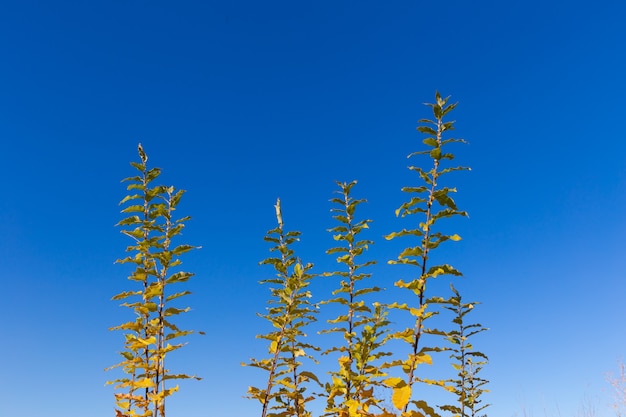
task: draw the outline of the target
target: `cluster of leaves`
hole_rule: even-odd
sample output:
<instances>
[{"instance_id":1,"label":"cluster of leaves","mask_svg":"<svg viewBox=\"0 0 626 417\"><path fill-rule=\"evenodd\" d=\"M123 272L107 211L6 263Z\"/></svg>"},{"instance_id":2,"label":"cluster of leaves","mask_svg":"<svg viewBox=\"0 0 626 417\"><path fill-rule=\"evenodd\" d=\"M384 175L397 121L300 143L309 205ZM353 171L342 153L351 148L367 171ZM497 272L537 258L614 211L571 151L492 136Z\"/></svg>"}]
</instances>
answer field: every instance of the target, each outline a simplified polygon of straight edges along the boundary
<instances>
[{"instance_id":1,"label":"cluster of leaves","mask_svg":"<svg viewBox=\"0 0 626 417\"><path fill-rule=\"evenodd\" d=\"M130 164L140 172L137 176L126 178L128 191L136 192L125 197L120 204L131 203L121 211L129 216L117 224L124 228L121 232L133 240L133 244L127 247L128 256L116 262L133 264L135 268L129 277L140 288L115 295L112 300L124 300L122 306L130 308L135 314L135 320L124 323L111 329L125 331L124 350L120 353L124 360L108 369L121 367L126 376L107 382L123 392L115 393L118 416L165 417L165 399L178 390L178 386L166 387L166 381L175 379L198 378L184 374L172 374L164 367L167 354L184 346L178 339L194 332L190 330L181 330L171 321L173 316L189 311L189 307L182 308L171 306L172 302L191 293L187 291L169 292L170 285L188 281L195 274L183 271L173 271L182 263L179 256L197 247L185 244L173 245L172 240L183 232L184 224L190 217L174 218L174 213L185 191L152 183L160 176L160 168L147 168L148 158L140 143L138 150L141 162Z\"/></svg>"},{"instance_id":2,"label":"cluster of leaves","mask_svg":"<svg viewBox=\"0 0 626 417\"><path fill-rule=\"evenodd\" d=\"M371 276L367 269L376 262L360 260L373 241L361 238L361 233L369 228L370 220L357 220L356 209L366 200L353 198L350 193L357 182L339 183L339 196L331 199L333 217L339 224L329 230L338 244L326 252L335 257L342 269L320 275L339 278L338 287L322 305L335 305L340 312L321 333L342 335L342 341L323 351L305 340L307 327L315 322L319 307L311 302L310 282L315 276L312 264L302 262L291 247L301 237L298 231L285 232L280 200L275 204L277 227L268 231L265 240L272 244L272 255L260 263L274 267L275 277L260 282L270 286L271 297L266 313L258 315L269 322L273 331L256 336L268 342L268 357L252 360L247 365L267 372L267 383L262 387L249 387L248 397L261 403L261 417L310 417L310 404L317 396L326 399L325 416L348 417L439 417L434 408L418 396L417 383L441 387L456 397L456 403L437 407L455 417L477 417L485 408L480 399L487 381L478 376L488 357L474 349L467 339L485 330L480 324L466 324L464 319L476 303L463 303L459 292L452 286L453 296L447 299L426 292L428 282L442 276L462 276L457 269L446 263L431 265L429 258L442 242L461 240L459 235L443 233L438 226L441 219L468 215L458 208L452 196L456 189L442 185L441 176L470 168L445 165L455 157L448 149L449 144L465 142L461 139L444 138L454 127L454 122L443 120L455 107L437 93L431 105L434 119L422 119L417 130L427 136L423 142L429 149L412 153L409 157L424 155L430 158L431 168L408 167L418 174L419 185L401 188L411 197L395 211L397 217L417 220L409 227L385 236L387 240L405 238L417 240L388 263L416 268L412 278L396 280L395 286L407 291L413 302L384 304L378 301L368 304L367 299L380 295L381 287L363 285ZM165 355L184 346L177 340L193 332L179 329L171 320L172 316L187 312L189 308L174 307L170 304L190 291L169 292L170 285L190 280L193 273L173 270L181 264L179 256L195 248L190 245L173 245L171 240L181 234L187 217L175 219L173 215L184 191L152 184L160 174L159 168L147 168L147 155L139 144L140 163L130 163L139 171L139 175L125 179L129 191L137 190L120 202L129 205L121 211L129 215L118 224L135 243L126 249L131 254L117 262L134 264L135 270L128 278L140 287L114 296L135 313L135 319L111 329L125 331L123 360L112 368L121 367L126 376L111 381L120 392L115 394L117 417L165 417L165 401L179 386L166 386L167 380L196 377L183 374L172 374L165 367ZM417 371L419 365L433 363L433 353L449 351L457 377L434 380L421 377ZM331 380L323 384L307 364L316 363L315 353L337 355L338 368L329 372ZM453 330L437 330L424 325L443 309L454 313ZM410 326L394 331L388 316L392 312L409 318ZM442 336L449 345L427 346L422 338L426 334ZM376 392L391 390L391 404L387 404ZM406 359L397 354L396 346L407 348Z\"/></svg>"},{"instance_id":3,"label":"cluster of leaves","mask_svg":"<svg viewBox=\"0 0 626 417\"><path fill-rule=\"evenodd\" d=\"M284 232L282 211L279 198L275 206L278 226L267 232L265 240L275 245L271 250L277 255L266 259L260 264L272 265L277 273L275 277L260 282L272 285L271 292L272 296L266 314L258 314L270 322L275 330L271 332L257 336L269 342L269 358L257 360L253 358L247 365L262 369L268 373L266 388L248 387L248 397L259 401L262 405L262 417L274 417L293 416L304 417L312 415L306 409L306 404L315 398L307 393L307 381L319 382L317 376L310 371L302 370L302 358L313 358L307 351L315 351L319 348L304 342L306 335L303 331L304 327L314 321L317 308L309 302L311 295L307 288L313 276L310 272L313 264L303 264L295 255L291 245L298 240L300 233L294 231Z\"/></svg>"},{"instance_id":4,"label":"cluster of leaves","mask_svg":"<svg viewBox=\"0 0 626 417\"><path fill-rule=\"evenodd\" d=\"M359 234L364 230L369 228L370 219L358 221L354 218L357 206L366 201L362 199L354 200L349 193L357 181L349 183L338 182L341 197L330 200L338 206L331 210L336 214L332 217L340 224L329 230L333 235L334 240L344 244L328 250L326 254L338 254L337 262L344 265L345 270L323 274L327 276L337 276L341 278L340 287L331 294L336 297L322 303L327 304L337 303L344 307L346 312L327 322L338 326L322 331L322 333L342 333L345 343L328 349L323 353L339 352L339 370L330 373L333 380L326 384L327 400L326 415L341 416L371 415L370 408L375 407L383 411L381 400L374 395L374 388L381 385L380 378L386 375L377 363L382 358L391 354L381 350L385 342L386 328L389 324L386 308L379 303L373 303L374 310L363 301L363 295L380 292L379 286L359 288L360 281L372 277L370 273L362 272L363 268L373 265L376 261L368 261L360 264L358 259L374 241L368 240L359 240Z\"/></svg>"},{"instance_id":5,"label":"cluster of leaves","mask_svg":"<svg viewBox=\"0 0 626 417\"><path fill-rule=\"evenodd\" d=\"M457 371L457 378L446 380L453 387L452 391L457 397L457 404L438 407L443 410L452 412L455 416L464 417L479 417L478 413L485 409L489 404L481 404L481 395L488 390L481 388L489 382L477 375L488 360L486 355L478 351L474 351L472 345L467 339L488 329L478 323L466 324L464 320L465 316L470 313L479 302L463 303L461 295L451 283L451 288L454 295L444 302L444 308L453 312L454 316L453 323L458 327L443 334L452 345L451 350L452 367Z\"/></svg>"},{"instance_id":6,"label":"cluster of leaves","mask_svg":"<svg viewBox=\"0 0 626 417\"><path fill-rule=\"evenodd\" d=\"M442 162L454 159L454 155L446 150L447 146L452 143L465 143L463 139L444 138L444 133L453 130L454 121L443 121L445 116L455 108L456 104L448 104L448 98L442 98L437 92L435 103L426 103L433 110L434 120L421 119L418 131L427 135L423 142L429 149L412 153L408 156L428 155L433 165L429 171L417 166L410 166L409 169L417 173L422 184L415 186L405 187L401 190L413 196L396 210L396 216L412 218L416 216L422 219L415 227L386 235L387 240L403 237L417 238L419 245L405 248L391 264L410 265L418 268L418 275L409 281L399 280L394 283L398 287L409 291L418 298L416 306L394 303L390 307L407 312L413 317L414 325L394 333L391 337L406 342L410 347L408 358L391 361L387 366L400 368L406 376L390 378L385 383L394 390L392 398L394 406L400 410L403 416L434 415L434 410L423 400L412 400L414 385L419 382L448 388L443 380L429 380L418 377L416 370L419 364L432 364L431 353L441 351L441 347L422 346L421 342L427 320L438 313L429 308L429 298L425 295L428 281L444 275L462 276L460 272L449 264L429 265L429 253L447 240L458 241L462 238L456 234L448 235L436 230L435 226L439 220L456 216L467 216L466 212L459 210L451 195L457 189L439 185L441 177L451 172L470 169L465 167L443 167ZM409 410L412 404L415 410Z\"/></svg>"},{"instance_id":7,"label":"cluster of leaves","mask_svg":"<svg viewBox=\"0 0 626 417\"><path fill-rule=\"evenodd\" d=\"M340 277L339 288L332 293L334 297L320 304L336 304L345 310L337 317L328 321L332 327L320 333L342 333L344 342L325 350L323 354L338 353L339 370L329 372L331 381L324 384L324 393L318 394L326 399L325 415L343 417L439 417L438 413L426 400L419 399L415 389L417 383L438 386L455 395L457 404L438 406L441 411L450 412L456 417L474 417L488 405L481 405L479 398L487 381L476 376L488 359L483 353L473 351L468 338L487 329L478 324L465 325L464 317L476 303L463 304L459 293L452 286L454 295L448 299L426 292L427 282L441 276L461 276L461 272L448 264L431 265L428 261L432 251L445 241L460 241L460 235L443 233L436 227L440 220L457 216L466 217L467 213L458 209L452 195L457 189L441 185L441 177L455 171L470 170L460 166L444 166L455 157L447 148L451 143L465 143L462 139L444 138L444 134L454 129L454 122L443 120L455 107L437 93L433 104L426 103L433 110L434 120L422 119L417 130L427 135L423 142L429 149L412 153L409 157L424 155L429 157L433 167L427 170L415 165L408 168L419 175L420 185L401 188L412 197L396 210L396 216L409 219L418 218L417 224L386 236L387 240L406 237L416 239L417 243L403 250L396 259L388 263L417 267L417 274L410 280L397 280L394 285L411 293L417 301L413 304L383 304L376 302L368 307L363 296L380 292L378 287L361 287L361 281L371 276L364 270L376 261L361 262L359 258L373 242L357 236L370 226L371 220L357 221L354 216L357 206L366 200L354 200L349 193L357 182L339 183L340 197L332 198L334 218L340 224L330 230L341 245L326 252L335 255L343 270L322 275ZM278 330L258 337L268 339L271 358L250 363L268 372L268 384L265 390L250 387L249 395L262 403L262 417L266 417L268 408L279 410L271 416L300 416L311 415L306 409L294 408L293 404L303 405L315 397L302 395L306 387L297 384L306 380L320 381L311 373L299 379L282 377L297 367L289 359L300 346L316 351L315 347L301 342L302 327L313 322L311 303L300 305L297 296L312 275L306 273L306 281L300 277L302 268L287 245L296 240L300 233L291 232L283 236L280 209L277 204L278 228L269 232L277 237L266 237L283 256L262 262L272 264L279 273L279 278L264 282L281 285L280 289L272 289L273 299L269 314L263 316ZM452 350L451 358L458 378L433 380L420 377L417 371L418 364L433 364L432 353ZM426 321L439 313L437 305L453 312L455 329L448 331L425 328ZM412 327L392 331L387 316L390 311L410 314ZM383 350L391 339L408 345L407 359L398 358L395 352L391 360L383 361L390 353ZM441 335L451 346L423 346L423 334ZM376 388L391 389L391 408L374 393ZM298 332L292 335L288 333L289 323L298 323ZM278 383L282 389L273 395L271 389ZM295 265L293 274L287 271L290 265ZM290 278L294 280L293 287L287 286Z\"/></svg>"}]
</instances>

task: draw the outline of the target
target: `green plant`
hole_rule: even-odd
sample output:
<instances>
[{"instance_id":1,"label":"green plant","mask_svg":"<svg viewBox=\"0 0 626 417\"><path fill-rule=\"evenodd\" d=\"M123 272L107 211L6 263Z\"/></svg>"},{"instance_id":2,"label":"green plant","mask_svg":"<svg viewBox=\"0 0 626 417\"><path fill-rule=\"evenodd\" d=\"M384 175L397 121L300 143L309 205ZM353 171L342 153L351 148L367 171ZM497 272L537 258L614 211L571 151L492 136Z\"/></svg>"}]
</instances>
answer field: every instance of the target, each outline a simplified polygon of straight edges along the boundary
<instances>
[{"instance_id":1,"label":"green plant","mask_svg":"<svg viewBox=\"0 0 626 417\"><path fill-rule=\"evenodd\" d=\"M359 287L360 281L370 278L371 274L363 272L363 268L373 265L376 261L359 262L359 258L373 242L369 240L359 240L359 234L370 226L371 220L356 221L355 216L356 207L366 200L354 200L349 194L356 181L349 183L336 182L340 186L339 196L330 200L338 206L331 210L336 214L332 217L340 224L329 230L333 235L334 240L344 244L328 250L326 254L338 254L337 262L344 265L345 270L323 274L327 276L337 276L341 278L339 288L332 293L335 297L321 304L339 304L347 310L328 323L339 326L321 332L324 333L341 333L345 341L343 345L331 347L323 353L339 352L339 371L331 372L332 382L326 384L327 398L326 415L345 416L369 416L371 407L380 408L380 400L373 395L374 387L379 386L381 377L385 375L376 362L381 358L390 354L380 350L385 342L384 337L388 323L386 309L379 303L374 303L374 311L362 299L365 294L380 292L380 287Z\"/></svg>"},{"instance_id":2,"label":"green plant","mask_svg":"<svg viewBox=\"0 0 626 417\"><path fill-rule=\"evenodd\" d=\"M444 134L454 129L454 121L443 121L445 117L455 108L457 104L448 104L449 98L442 98L437 91L434 103L426 103L433 110L434 120L421 119L418 131L427 135L423 142L429 149L412 153L408 156L428 155L432 162L432 169L425 170L417 166L410 166L409 169L417 173L423 185L405 187L401 190L409 194L411 198L396 210L396 216L405 217L421 216L422 220L415 227L386 235L387 240L403 237L418 238L419 245L408 247L401 252L396 260L389 261L390 264L410 265L418 268L418 276L409 281L399 280L394 285L412 292L417 298L417 306L394 303L391 307L408 312L413 318L414 326L393 333L392 337L410 344L410 351L406 360L397 359L389 363L387 367L400 367L406 376L389 378L384 382L393 390L392 401L395 407L401 411L403 417L416 417L424 414L435 415L434 409L424 400L412 400L414 386L417 382L445 386L444 381L436 381L419 378L416 371L419 364L432 364L431 352L443 350L438 347L426 347L421 344L424 331L424 322L437 313L430 310L426 293L427 282L443 275L461 276L460 272L448 264L431 265L428 261L432 251L447 240L457 241L461 239L457 234L445 234L435 229L439 220L456 216L467 216L467 213L458 209L451 195L457 189L440 185L441 177L451 172L470 169L465 167L442 167L443 162L454 159L454 155L446 150L450 143L465 143L463 139L444 138ZM410 410L412 404L416 410Z\"/></svg>"},{"instance_id":3,"label":"green plant","mask_svg":"<svg viewBox=\"0 0 626 417\"><path fill-rule=\"evenodd\" d=\"M489 382L477 375L488 360L487 356L479 351L475 351L468 339L481 332L488 330L478 323L466 324L464 320L465 316L473 310L478 302L464 303L460 294L452 284L451 289L454 295L447 300L443 301L444 308L454 313L453 323L456 325L456 329L443 333L446 338L452 345L451 359L453 359L452 365L457 372L457 378L445 381L452 384L453 392L457 398L456 405L439 406L441 410L449 411L460 417L478 417L478 413L484 410L490 404L481 404L481 395L487 391L482 387Z\"/></svg>"},{"instance_id":4,"label":"green plant","mask_svg":"<svg viewBox=\"0 0 626 417\"><path fill-rule=\"evenodd\" d=\"M117 224L125 229L121 231L135 242L125 250L131 254L116 262L133 264L135 268L128 278L137 284L139 288L117 294L112 300L125 300L122 305L133 310L136 316L134 320L109 329L126 331L124 349L121 354L124 360L108 369L121 367L126 376L107 382L123 392L115 394L118 416L165 417L165 399L178 390L178 386L169 387L166 381L198 377L182 374L173 374L164 366L167 354L182 347L183 343L169 344L194 332L190 330L181 330L171 321L173 316L189 311L189 307L181 308L172 306L173 301L191 293L188 291L170 292L171 285L189 280L195 274L183 271L174 272L181 263L180 255L198 247L185 244L173 245L173 239L181 234L188 217L175 219L174 213L183 195L183 190L152 184L161 172L159 168L147 169L148 158L140 143L138 147L140 162L131 162L132 166L139 171L138 175L122 180L129 183L127 190L136 192L125 197L119 204L130 203L121 212L129 215Z\"/></svg>"},{"instance_id":5,"label":"green plant","mask_svg":"<svg viewBox=\"0 0 626 417\"><path fill-rule=\"evenodd\" d=\"M248 365L262 369L268 373L266 388L248 387L248 397L259 401L262 405L261 417L311 416L310 412L306 410L306 404L315 397L307 394L307 382L311 381L320 382L313 372L301 370L301 358L307 357L312 359L307 350L319 350L314 346L303 342L306 335L303 331L305 327L315 320L316 307L309 302L311 295L307 288L314 275L309 272L313 265L302 263L294 254L291 245L299 239L300 233L296 231L284 232L281 204L279 198L275 206L278 226L267 232L265 240L274 244L270 251L276 252L278 256L265 259L261 264L272 265L277 273L275 278L264 280L262 284L276 285L271 290L272 297L269 302L267 314L258 314L269 321L276 330L256 337L269 341L269 358L260 360L252 359Z\"/></svg>"}]
</instances>

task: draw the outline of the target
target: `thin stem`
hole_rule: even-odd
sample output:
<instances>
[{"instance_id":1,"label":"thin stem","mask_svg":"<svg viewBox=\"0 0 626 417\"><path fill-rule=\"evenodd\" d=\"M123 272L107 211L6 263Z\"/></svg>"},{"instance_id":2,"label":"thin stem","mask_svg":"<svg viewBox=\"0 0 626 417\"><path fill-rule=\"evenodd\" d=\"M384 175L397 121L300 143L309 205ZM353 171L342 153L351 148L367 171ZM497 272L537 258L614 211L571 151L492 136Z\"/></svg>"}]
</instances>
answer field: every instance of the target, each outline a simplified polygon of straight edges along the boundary
<instances>
[{"instance_id":1,"label":"thin stem","mask_svg":"<svg viewBox=\"0 0 626 417\"><path fill-rule=\"evenodd\" d=\"M352 337L354 326L354 309L353 305L355 296L354 292L355 284L355 256L353 243L354 241L354 232L352 222L352 216L348 209L350 202L348 194L348 190L344 187L344 199L346 211L348 234L352 238L348 240L349 266L349 281L350 285L349 290L349 295L348 330L348 355L350 368L347 372L352 372L353 362L353 352L354 348L353 335ZM351 399L352 382L352 378L348 375L346 378L346 400ZM354 394L354 399L359 400L358 390Z\"/></svg>"},{"instance_id":2,"label":"thin stem","mask_svg":"<svg viewBox=\"0 0 626 417\"><path fill-rule=\"evenodd\" d=\"M291 351L292 368L292 372L294 387L293 391L294 393L294 408L297 417L300 417L301 414L300 409L299 392L299 388L297 366L297 358L295 353L297 348L295 340L292 340L291 343L292 348ZM290 323L290 326L293 330L293 323Z\"/></svg>"},{"instance_id":3,"label":"thin stem","mask_svg":"<svg viewBox=\"0 0 626 417\"><path fill-rule=\"evenodd\" d=\"M432 216L432 208L434 201L434 194L437 186L439 159L434 159L432 174L432 182L427 203L427 210L425 216L426 217L424 235L422 241L422 258L420 282L419 293L419 308L421 309L424 305L424 297L426 285L427 262L428 258ZM422 314L417 318L414 330L413 355L408 375L408 384L410 388L414 383L414 375L416 368L416 358L423 329L423 323ZM442 129L442 122L439 117L437 120L437 142L441 147ZM407 412L410 403L407 402L403 409L403 413Z\"/></svg>"},{"instance_id":4,"label":"thin stem","mask_svg":"<svg viewBox=\"0 0 626 417\"><path fill-rule=\"evenodd\" d=\"M148 199L148 191L149 181L145 159L143 162L143 177L142 182L144 194L144 213L143 234L144 242L149 241L150 229L146 225L150 222L150 203ZM152 267L150 260L149 248L146 248L141 251L143 251L143 259L142 257L144 271L145 273L143 281L143 293L146 293L148 286L148 282L149 272ZM142 315L143 324L143 339L148 339L148 332L149 312L147 311ZM148 377L149 351L148 346L143 348L144 352L145 376ZM144 412L148 411L149 403L148 398L149 388L145 388L144 397ZM135 376L133 373L133 381Z\"/></svg>"},{"instance_id":5,"label":"thin stem","mask_svg":"<svg viewBox=\"0 0 626 417\"><path fill-rule=\"evenodd\" d=\"M154 407L154 417L160 416L165 417L165 403L164 399L158 400L157 394L165 391L165 369L164 364L165 354L163 353L165 342L165 325L164 321L165 301L165 291L166 279L169 268L169 262L166 258L162 263L162 267L158 275L158 282L161 287L159 296L158 319L158 330L156 348L155 354L157 355L155 374L155 386L152 393L155 394ZM173 209L172 204L172 190L168 188L166 201L167 205L167 216L165 216L164 240L163 245L163 252L168 252L171 243L171 240L169 235L172 227L171 218Z\"/></svg>"},{"instance_id":6,"label":"thin stem","mask_svg":"<svg viewBox=\"0 0 626 417\"><path fill-rule=\"evenodd\" d=\"M278 364L279 357L282 347L287 325L290 320L286 320L281 326L279 335L276 342L276 346L269 373L267 386L265 392L261 417L266 417L271 396L271 391L274 385L274 377ZM282 225L282 218L279 221L279 242L278 247L280 248L282 265L286 266L283 274L283 278L285 285L287 284L288 276L286 268L288 260L287 253L287 245L285 241ZM286 309L286 317L290 316L291 312L290 310L292 303L290 302Z\"/></svg>"}]
</instances>

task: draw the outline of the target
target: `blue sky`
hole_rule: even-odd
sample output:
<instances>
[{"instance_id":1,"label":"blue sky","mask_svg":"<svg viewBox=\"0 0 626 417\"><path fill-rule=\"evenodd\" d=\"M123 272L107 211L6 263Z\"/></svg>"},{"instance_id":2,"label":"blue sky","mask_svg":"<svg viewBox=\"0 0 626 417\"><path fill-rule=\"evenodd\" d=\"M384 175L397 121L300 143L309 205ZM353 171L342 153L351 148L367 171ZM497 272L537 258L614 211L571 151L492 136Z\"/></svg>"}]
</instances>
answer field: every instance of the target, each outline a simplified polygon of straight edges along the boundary
<instances>
[{"instance_id":1,"label":"blue sky","mask_svg":"<svg viewBox=\"0 0 626 417\"><path fill-rule=\"evenodd\" d=\"M257 416L259 405L242 398L248 385L261 383L263 374L238 365L267 348L253 336L269 329L254 313L264 309L269 290L256 284L273 273L257 264L269 254L263 235L275 225L273 203L282 198L286 228L303 232L297 254L321 271L334 268L334 261L323 252L334 243L325 230L334 225L328 209L336 181L358 180L354 196L369 199L361 214L374 220L369 237L377 242L367 255L379 261L372 280L394 298L393 282L405 272L385 265L408 241L385 242L381 236L408 225L392 214L404 198L399 188L416 183L405 156L421 148L421 137L415 130L417 120L430 114L421 103L432 100L436 89L460 103L454 115L458 134L470 143L455 149L459 161L473 170L449 178L460 189L456 200L471 218L446 225L463 236L462 242L441 247L439 255L465 273L455 284L467 300L482 301L473 318L491 329L476 339L476 346L492 359L484 374L490 381L490 416L572 416L591 403L599 416L612 416L605 373L615 371L626 344L624 326L626 282L623 237L626 232L626 137L622 125L626 92L625 5L619 1L419 1L217 2L136 0L42 2L25 0L0 3L0 119L2 195L0 202L0 277L4 293L1 330L0 416L112 416L113 393L103 369L116 362L123 336L106 330L130 317L110 296L131 288L126 267L114 264L129 243L114 226L122 218L117 204L126 194L120 179L133 174L137 143L142 142L152 165L163 168L162 181L187 190L179 212L193 216L185 232L185 242L204 247L186 257L185 268L196 273L188 300L193 310L183 322L209 335L190 338L188 347L171 357L171 369L198 373L204 381L185 383L168 405L171 416ZM318 281L313 287L319 300L335 287L331 281ZM446 289L444 280L433 291Z\"/></svg>"}]
</instances>

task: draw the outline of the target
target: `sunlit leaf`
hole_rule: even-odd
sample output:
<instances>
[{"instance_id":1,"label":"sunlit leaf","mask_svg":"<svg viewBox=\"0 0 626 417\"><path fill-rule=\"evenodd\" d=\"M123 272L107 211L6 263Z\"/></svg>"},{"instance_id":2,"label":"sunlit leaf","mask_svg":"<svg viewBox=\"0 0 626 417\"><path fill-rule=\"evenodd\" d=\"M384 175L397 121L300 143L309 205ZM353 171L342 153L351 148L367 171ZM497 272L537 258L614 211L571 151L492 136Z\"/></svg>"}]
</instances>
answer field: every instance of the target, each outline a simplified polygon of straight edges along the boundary
<instances>
[{"instance_id":1,"label":"sunlit leaf","mask_svg":"<svg viewBox=\"0 0 626 417\"><path fill-rule=\"evenodd\" d=\"M393 389L392 398L392 403L398 410L402 410L408 403L410 399L411 395L411 387L407 385L402 386L398 386Z\"/></svg>"}]
</instances>

